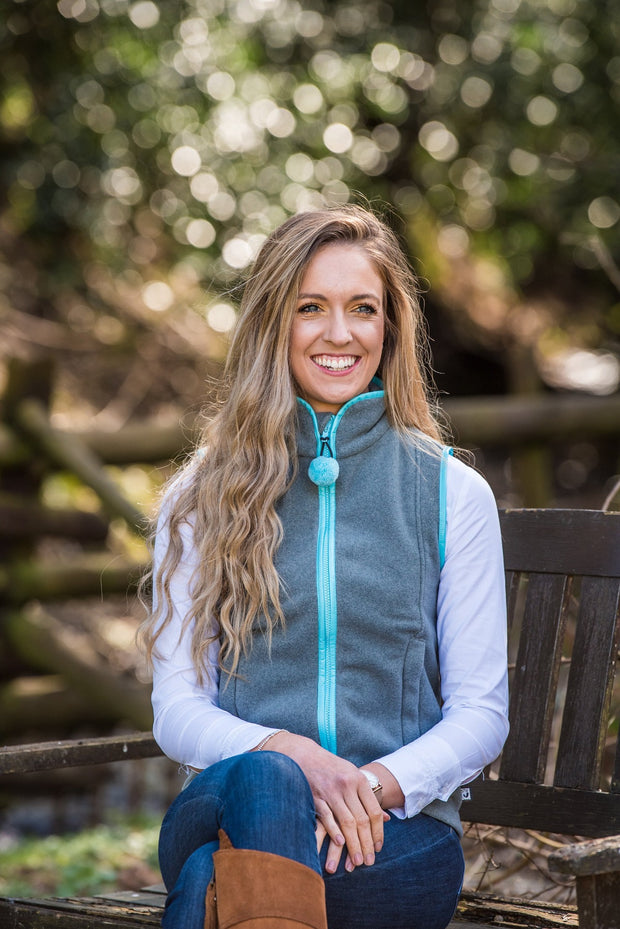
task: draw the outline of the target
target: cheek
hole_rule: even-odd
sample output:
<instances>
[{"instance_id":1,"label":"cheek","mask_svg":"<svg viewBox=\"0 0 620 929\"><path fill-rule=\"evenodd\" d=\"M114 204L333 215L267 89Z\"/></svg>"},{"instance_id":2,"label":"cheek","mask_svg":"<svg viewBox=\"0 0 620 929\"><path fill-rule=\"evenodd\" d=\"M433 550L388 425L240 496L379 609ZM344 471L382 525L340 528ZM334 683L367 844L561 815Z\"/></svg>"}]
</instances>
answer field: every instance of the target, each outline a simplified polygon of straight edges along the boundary
<instances>
[{"instance_id":1,"label":"cheek","mask_svg":"<svg viewBox=\"0 0 620 929\"><path fill-rule=\"evenodd\" d=\"M380 358L383 352L385 336L385 326L382 320L381 323L377 325L374 335L373 342L373 346L372 350L373 354Z\"/></svg>"},{"instance_id":2,"label":"cheek","mask_svg":"<svg viewBox=\"0 0 620 929\"><path fill-rule=\"evenodd\" d=\"M301 367L304 357L304 347L303 342L300 336L299 328L294 325L292 326L289 350L289 367L294 377Z\"/></svg>"}]
</instances>

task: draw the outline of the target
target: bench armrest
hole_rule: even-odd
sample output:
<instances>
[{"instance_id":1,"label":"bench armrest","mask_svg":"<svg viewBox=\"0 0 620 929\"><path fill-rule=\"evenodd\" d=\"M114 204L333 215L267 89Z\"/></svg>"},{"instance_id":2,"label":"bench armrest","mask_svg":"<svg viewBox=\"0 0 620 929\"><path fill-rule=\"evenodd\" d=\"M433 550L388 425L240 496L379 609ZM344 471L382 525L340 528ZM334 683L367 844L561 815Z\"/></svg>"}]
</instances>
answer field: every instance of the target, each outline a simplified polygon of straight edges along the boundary
<instances>
[{"instance_id":1,"label":"bench armrest","mask_svg":"<svg viewBox=\"0 0 620 929\"><path fill-rule=\"evenodd\" d=\"M618 905L620 898L620 836L615 836L575 843L553 852L549 857L549 865L552 869L574 875L576 880L578 915L580 929L620 929L620 909Z\"/></svg>"},{"instance_id":2,"label":"bench armrest","mask_svg":"<svg viewBox=\"0 0 620 929\"><path fill-rule=\"evenodd\" d=\"M620 835L570 844L551 853L548 861L550 868L559 872L570 874L576 876L602 874L620 871Z\"/></svg>"}]
</instances>

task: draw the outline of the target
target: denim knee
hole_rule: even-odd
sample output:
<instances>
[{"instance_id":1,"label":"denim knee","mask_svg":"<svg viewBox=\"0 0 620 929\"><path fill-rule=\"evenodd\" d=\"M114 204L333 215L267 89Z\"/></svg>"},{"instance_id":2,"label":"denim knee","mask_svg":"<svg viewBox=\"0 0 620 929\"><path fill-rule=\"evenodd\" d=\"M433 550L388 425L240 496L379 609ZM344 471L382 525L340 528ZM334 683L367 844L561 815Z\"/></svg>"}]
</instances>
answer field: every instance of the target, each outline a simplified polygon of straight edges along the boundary
<instances>
[{"instance_id":1,"label":"denim knee","mask_svg":"<svg viewBox=\"0 0 620 929\"><path fill-rule=\"evenodd\" d=\"M267 851L291 858L320 872L315 835L316 822L314 804L311 789L300 767L292 760L281 753L265 751L242 754L232 761L227 780L228 789L222 815L222 826L236 847Z\"/></svg>"},{"instance_id":2,"label":"denim knee","mask_svg":"<svg viewBox=\"0 0 620 929\"><path fill-rule=\"evenodd\" d=\"M284 754L272 751L244 753L232 759L229 774L229 783L233 784L239 796L251 803L254 797L262 799L275 793L285 798L295 798L296 802L313 806L312 794L304 773L296 762Z\"/></svg>"},{"instance_id":3,"label":"denim knee","mask_svg":"<svg viewBox=\"0 0 620 929\"><path fill-rule=\"evenodd\" d=\"M160 863L166 884L169 888L175 883L183 865L196 848L217 839L219 828L226 832L234 846L270 852L292 858L320 872L315 837L315 812L311 790L301 769L294 761L280 753L266 751L247 753L218 762L198 775L173 803L164 820L160 835Z\"/></svg>"}]
</instances>

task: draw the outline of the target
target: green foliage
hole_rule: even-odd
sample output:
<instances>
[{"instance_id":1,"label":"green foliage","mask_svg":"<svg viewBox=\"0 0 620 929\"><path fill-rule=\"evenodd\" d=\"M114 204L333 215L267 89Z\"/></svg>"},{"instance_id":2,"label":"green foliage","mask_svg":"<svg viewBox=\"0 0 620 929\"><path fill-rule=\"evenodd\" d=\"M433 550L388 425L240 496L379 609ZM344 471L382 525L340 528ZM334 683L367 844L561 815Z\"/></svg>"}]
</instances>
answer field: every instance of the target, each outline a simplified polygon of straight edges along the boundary
<instances>
[{"instance_id":1,"label":"green foliage","mask_svg":"<svg viewBox=\"0 0 620 929\"><path fill-rule=\"evenodd\" d=\"M148 883L148 877L157 877L157 843L160 821L144 817L120 822L114 825L101 825L77 834L62 836L51 836L41 839L27 838L0 852L0 896L33 896L44 894L61 896L88 895L119 888L130 872L137 871L139 882Z\"/></svg>"},{"instance_id":2,"label":"green foliage","mask_svg":"<svg viewBox=\"0 0 620 929\"><path fill-rule=\"evenodd\" d=\"M164 311L204 287L215 297L241 277L267 233L296 210L363 197L392 203L403 218L417 253L430 252L425 270L435 286L441 285L441 264L484 253L501 265L508 286L536 295L556 292L576 315L583 314L585 297L597 307L595 327L599 342L615 338L604 313L615 297L612 258L620 247L620 195L617 176L620 86L620 9L614 0L441 0L428 4L276 0L75 0L11 0L0 34L3 69L0 121L7 151L1 182L7 201L1 228L9 266L20 268L11 292L13 303L45 315L40 295L52 295L60 315L59 286L84 292L91 304L117 302L120 285L144 300L147 315ZM220 304L208 318L215 330L225 331L234 317ZM115 280L106 291L101 282L111 271Z\"/></svg>"}]
</instances>

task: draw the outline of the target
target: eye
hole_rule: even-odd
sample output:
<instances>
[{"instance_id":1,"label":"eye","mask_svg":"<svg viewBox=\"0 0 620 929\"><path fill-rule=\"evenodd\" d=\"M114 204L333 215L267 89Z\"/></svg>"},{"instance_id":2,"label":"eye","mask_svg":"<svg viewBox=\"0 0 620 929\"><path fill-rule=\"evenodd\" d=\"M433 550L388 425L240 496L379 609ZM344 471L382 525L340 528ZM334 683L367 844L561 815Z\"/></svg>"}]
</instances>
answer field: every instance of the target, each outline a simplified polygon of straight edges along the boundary
<instances>
[{"instance_id":1,"label":"eye","mask_svg":"<svg viewBox=\"0 0 620 929\"><path fill-rule=\"evenodd\" d=\"M313 303L309 303L298 307L297 312L302 315L311 315L320 312L320 308L317 304Z\"/></svg>"},{"instance_id":2,"label":"eye","mask_svg":"<svg viewBox=\"0 0 620 929\"><path fill-rule=\"evenodd\" d=\"M366 316L370 316L377 315L378 311L377 308L370 304L361 304L353 308L354 312L360 315Z\"/></svg>"}]
</instances>

